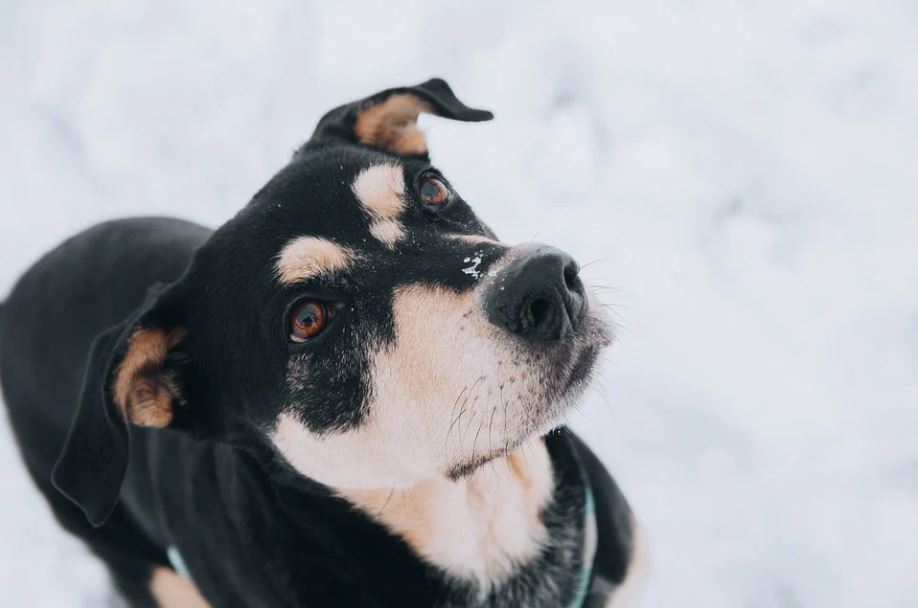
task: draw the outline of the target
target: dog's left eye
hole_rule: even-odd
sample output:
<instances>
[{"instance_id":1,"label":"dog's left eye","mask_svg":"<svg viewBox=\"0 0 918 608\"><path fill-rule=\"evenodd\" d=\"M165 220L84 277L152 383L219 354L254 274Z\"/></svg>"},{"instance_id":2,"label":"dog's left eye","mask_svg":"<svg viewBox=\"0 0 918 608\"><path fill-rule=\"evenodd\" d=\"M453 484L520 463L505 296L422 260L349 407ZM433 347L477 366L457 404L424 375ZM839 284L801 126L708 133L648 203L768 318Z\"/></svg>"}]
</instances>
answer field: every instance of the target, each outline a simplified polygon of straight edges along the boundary
<instances>
[{"instance_id":1,"label":"dog's left eye","mask_svg":"<svg viewBox=\"0 0 918 608\"><path fill-rule=\"evenodd\" d=\"M434 175L429 174L422 176L418 183L418 193L421 200L431 208L437 209L443 206L449 201L451 194L450 190L444 182Z\"/></svg>"},{"instance_id":2,"label":"dog's left eye","mask_svg":"<svg viewBox=\"0 0 918 608\"><path fill-rule=\"evenodd\" d=\"M326 303L314 300L304 300L295 305L290 314L290 341L297 343L303 343L317 336L322 332L335 316L335 309Z\"/></svg>"}]
</instances>

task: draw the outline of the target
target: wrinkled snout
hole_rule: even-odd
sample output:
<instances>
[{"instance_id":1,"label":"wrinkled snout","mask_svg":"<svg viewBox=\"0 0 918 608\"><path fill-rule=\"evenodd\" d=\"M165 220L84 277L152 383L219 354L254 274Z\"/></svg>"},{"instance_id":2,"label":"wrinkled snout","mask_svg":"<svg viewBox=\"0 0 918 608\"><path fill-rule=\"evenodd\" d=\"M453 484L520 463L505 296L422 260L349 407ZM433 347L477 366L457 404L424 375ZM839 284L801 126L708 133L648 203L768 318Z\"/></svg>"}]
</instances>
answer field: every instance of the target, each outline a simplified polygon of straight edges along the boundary
<instances>
[{"instance_id":1,"label":"wrinkled snout","mask_svg":"<svg viewBox=\"0 0 918 608\"><path fill-rule=\"evenodd\" d=\"M586 306L583 282L579 279L579 268L573 258L562 251L549 246L539 246L530 251L524 252L502 268L485 297L485 310L490 321L505 330L530 342L544 344L557 342L570 335L577 326Z\"/></svg>"}]
</instances>

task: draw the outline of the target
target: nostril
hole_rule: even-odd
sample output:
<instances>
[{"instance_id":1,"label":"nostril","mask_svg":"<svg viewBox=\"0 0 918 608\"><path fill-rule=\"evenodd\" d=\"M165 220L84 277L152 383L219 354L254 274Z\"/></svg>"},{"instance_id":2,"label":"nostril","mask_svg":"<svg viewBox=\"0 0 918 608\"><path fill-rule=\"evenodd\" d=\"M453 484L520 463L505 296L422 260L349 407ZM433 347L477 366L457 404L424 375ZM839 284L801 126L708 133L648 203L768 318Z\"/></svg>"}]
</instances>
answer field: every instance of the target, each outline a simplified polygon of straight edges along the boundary
<instances>
[{"instance_id":1,"label":"nostril","mask_svg":"<svg viewBox=\"0 0 918 608\"><path fill-rule=\"evenodd\" d=\"M582 298L584 294L584 286L582 281L579 276L579 267L573 262L565 266L563 273L565 287L569 293Z\"/></svg>"},{"instance_id":2,"label":"nostril","mask_svg":"<svg viewBox=\"0 0 918 608\"><path fill-rule=\"evenodd\" d=\"M581 284L579 277L579 271L575 264L569 264L564 269L563 273L565 285L569 291L579 291Z\"/></svg>"},{"instance_id":3,"label":"nostril","mask_svg":"<svg viewBox=\"0 0 918 608\"><path fill-rule=\"evenodd\" d=\"M502 280L490 287L486 296L485 306L489 320L501 328L530 342L548 344L558 342L576 330L586 304L584 284L579 276L579 267L570 256L549 247L544 246L531 253L518 257L501 270Z\"/></svg>"},{"instance_id":4,"label":"nostril","mask_svg":"<svg viewBox=\"0 0 918 608\"><path fill-rule=\"evenodd\" d=\"M532 327L539 328L544 326L550 319L553 307L552 303L545 298L539 297L530 302L528 314L531 321Z\"/></svg>"}]
</instances>

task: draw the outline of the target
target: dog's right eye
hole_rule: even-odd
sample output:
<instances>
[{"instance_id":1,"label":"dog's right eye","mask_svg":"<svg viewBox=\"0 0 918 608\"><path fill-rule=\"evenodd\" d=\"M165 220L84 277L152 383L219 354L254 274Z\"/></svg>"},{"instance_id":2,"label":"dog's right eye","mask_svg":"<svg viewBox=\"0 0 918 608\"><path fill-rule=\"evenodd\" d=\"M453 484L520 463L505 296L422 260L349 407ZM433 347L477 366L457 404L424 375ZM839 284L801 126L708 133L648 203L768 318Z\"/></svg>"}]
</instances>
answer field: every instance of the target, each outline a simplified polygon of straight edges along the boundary
<instances>
[{"instance_id":1,"label":"dog's right eye","mask_svg":"<svg viewBox=\"0 0 918 608\"><path fill-rule=\"evenodd\" d=\"M297 343L303 343L317 336L324 330L335 315L335 308L323 302L314 300L305 300L296 304L291 311L289 320L290 328L290 341Z\"/></svg>"},{"instance_id":2,"label":"dog's right eye","mask_svg":"<svg viewBox=\"0 0 918 608\"><path fill-rule=\"evenodd\" d=\"M427 173L421 176L418 183L418 192L421 200L432 210L438 210L445 206L450 200L451 196L451 192L448 186L440 179L435 175Z\"/></svg>"}]
</instances>

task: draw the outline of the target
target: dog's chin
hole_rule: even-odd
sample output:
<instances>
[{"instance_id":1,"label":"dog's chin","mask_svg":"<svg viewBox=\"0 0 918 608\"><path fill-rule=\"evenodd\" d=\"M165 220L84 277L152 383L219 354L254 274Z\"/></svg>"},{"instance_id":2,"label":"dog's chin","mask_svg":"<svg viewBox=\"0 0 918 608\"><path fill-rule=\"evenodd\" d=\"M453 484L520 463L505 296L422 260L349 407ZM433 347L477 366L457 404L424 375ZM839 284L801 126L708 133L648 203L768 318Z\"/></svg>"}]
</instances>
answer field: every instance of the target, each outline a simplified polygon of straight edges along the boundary
<instances>
[{"instance_id":1,"label":"dog's chin","mask_svg":"<svg viewBox=\"0 0 918 608\"><path fill-rule=\"evenodd\" d=\"M494 460L511 454L532 440L543 437L564 424L570 411L575 407L579 399L590 385L600 354L614 339L604 320L591 316L571 338L571 344L548 361L544 376L546 380L539 395L533 396L529 415L516 436L508 438L503 448L486 453L473 455L451 467L447 473L448 478L455 479L469 476L481 467Z\"/></svg>"}]
</instances>

